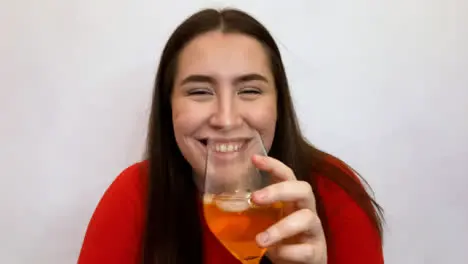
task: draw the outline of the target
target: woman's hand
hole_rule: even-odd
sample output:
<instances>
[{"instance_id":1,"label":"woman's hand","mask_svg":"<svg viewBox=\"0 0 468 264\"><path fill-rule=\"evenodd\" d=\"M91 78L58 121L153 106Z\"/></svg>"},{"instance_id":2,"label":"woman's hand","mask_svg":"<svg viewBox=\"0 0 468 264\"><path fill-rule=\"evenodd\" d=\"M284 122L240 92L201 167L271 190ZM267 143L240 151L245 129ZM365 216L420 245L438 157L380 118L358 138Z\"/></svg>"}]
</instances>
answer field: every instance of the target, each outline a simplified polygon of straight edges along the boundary
<instances>
[{"instance_id":1,"label":"woman's hand","mask_svg":"<svg viewBox=\"0 0 468 264\"><path fill-rule=\"evenodd\" d=\"M259 246L268 248L267 254L271 261L276 264L296 263L313 264L327 264L327 249L323 229L320 220L317 215L316 210L315 198L310 184L304 181L298 181L292 170L280 161L270 157L258 156L254 156L253 161L258 169L268 172L275 178L279 180L279 182L255 192L252 197L253 201L260 205L265 205L280 201L285 203L285 217L273 225L263 232L257 235L257 242Z\"/></svg>"}]
</instances>

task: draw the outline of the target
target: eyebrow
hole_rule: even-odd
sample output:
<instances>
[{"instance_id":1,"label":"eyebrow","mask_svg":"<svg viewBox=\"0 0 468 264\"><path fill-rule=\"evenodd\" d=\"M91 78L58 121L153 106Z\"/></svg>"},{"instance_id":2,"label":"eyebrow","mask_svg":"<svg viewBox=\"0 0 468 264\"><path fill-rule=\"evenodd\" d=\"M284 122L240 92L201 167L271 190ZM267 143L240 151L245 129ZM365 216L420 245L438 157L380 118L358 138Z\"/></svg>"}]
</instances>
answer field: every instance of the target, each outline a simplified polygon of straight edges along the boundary
<instances>
[{"instance_id":1,"label":"eyebrow","mask_svg":"<svg viewBox=\"0 0 468 264\"><path fill-rule=\"evenodd\" d=\"M181 85L192 82L212 83L213 84L217 82L216 79L211 76L207 75L203 75L197 74L195 75L190 75L183 79L181 83ZM266 77L262 75L255 73L249 73L251 74L247 74L239 76L234 79L234 83L238 84L239 83L251 81L262 81L268 83L268 81Z\"/></svg>"}]
</instances>

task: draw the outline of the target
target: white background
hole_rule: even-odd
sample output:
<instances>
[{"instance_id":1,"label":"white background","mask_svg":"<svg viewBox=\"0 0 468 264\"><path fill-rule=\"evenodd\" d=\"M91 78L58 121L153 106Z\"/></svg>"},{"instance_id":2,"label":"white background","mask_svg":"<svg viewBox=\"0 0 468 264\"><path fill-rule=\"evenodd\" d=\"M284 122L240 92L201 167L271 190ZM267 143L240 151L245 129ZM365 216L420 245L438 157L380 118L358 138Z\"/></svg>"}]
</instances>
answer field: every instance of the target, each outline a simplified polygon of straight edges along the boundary
<instances>
[{"instance_id":1,"label":"white background","mask_svg":"<svg viewBox=\"0 0 468 264\"><path fill-rule=\"evenodd\" d=\"M387 224L385 246L386 263L415 264L465 263L468 256L468 3L463 0L355 0L249 1L232 1L232 5L250 12L267 26L281 45L301 123L308 138L316 145L342 158L358 170L373 186L378 200L386 210ZM218 7L226 5L216 1L94 0L0 0L0 263L35 263L54 264L75 263L88 221L101 195L120 171L142 157L153 79L161 49L171 32L186 16L202 7Z\"/></svg>"}]
</instances>

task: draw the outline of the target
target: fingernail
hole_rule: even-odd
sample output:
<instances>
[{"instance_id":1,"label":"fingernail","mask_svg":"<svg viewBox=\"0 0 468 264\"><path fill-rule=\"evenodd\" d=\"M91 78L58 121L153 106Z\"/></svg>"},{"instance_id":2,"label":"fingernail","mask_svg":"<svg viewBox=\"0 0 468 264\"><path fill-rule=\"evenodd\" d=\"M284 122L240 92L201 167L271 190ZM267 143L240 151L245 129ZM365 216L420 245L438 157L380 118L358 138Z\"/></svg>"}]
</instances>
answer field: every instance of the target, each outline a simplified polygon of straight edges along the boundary
<instances>
[{"instance_id":1,"label":"fingernail","mask_svg":"<svg viewBox=\"0 0 468 264\"><path fill-rule=\"evenodd\" d=\"M256 191L254 195L256 200L262 201L266 200L267 196L267 193L263 191Z\"/></svg>"},{"instance_id":2,"label":"fingernail","mask_svg":"<svg viewBox=\"0 0 468 264\"><path fill-rule=\"evenodd\" d=\"M255 161L259 163L263 164L264 162L263 156L256 154L254 156Z\"/></svg>"},{"instance_id":3,"label":"fingernail","mask_svg":"<svg viewBox=\"0 0 468 264\"><path fill-rule=\"evenodd\" d=\"M268 234L267 232L263 232L257 235L257 242L262 245L265 245L268 241Z\"/></svg>"}]
</instances>

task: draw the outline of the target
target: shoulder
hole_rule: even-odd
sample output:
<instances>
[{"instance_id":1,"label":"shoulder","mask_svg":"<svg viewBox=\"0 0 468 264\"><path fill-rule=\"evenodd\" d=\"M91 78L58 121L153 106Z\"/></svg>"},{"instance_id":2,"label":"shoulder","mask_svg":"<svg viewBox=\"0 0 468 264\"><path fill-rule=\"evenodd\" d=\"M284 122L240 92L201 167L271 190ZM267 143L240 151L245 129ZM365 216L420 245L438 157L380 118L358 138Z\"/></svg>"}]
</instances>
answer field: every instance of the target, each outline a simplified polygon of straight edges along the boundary
<instances>
[{"instance_id":1,"label":"shoulder","mask_svg":"<svg viewBox=\"0 0 468 264\"><path fill-rule=\"evenodd\" d=\"M109 186L104 193L98 203L91 219L90 225L99 226L113 222L120 221L116 219L126 219L127 222L129 218L136 219L143 218L146 201L147 187L147 166L146 162L139 162L127 167L120 172L120 173Z\"/></svg>"},{"instance_id":2,"label":"shoulder","mask_svg":"<svg viewBox=\"0 0 468 264\"><path fill-rule=\"evenodd\" d=\"M109 187L108 191L111 190L118 190L137 191L142 191L146 188L148 173L148 163L147 160L135 163L123 169L118 176L117 176Z\"/></svg>"},{"instance_id":3,"label":"shoulder","mask_svg":"<svg viewBox=\"0 0 468 264\"><path fill-rule=\"evenodd\" d=\"M146 161L139 162L125 168L121 172L109 186L100 200L89 222L83 242L78 263L82 264L107 263L138 263L140 252L142 234L144 227L144 221L146 198L146 187L148 166Z\"/></svg>"},{"instance_id":4,"label":"shoulder","mask_svg":"<svg viewBox=\"0 0 468 264\"><path fill-rule=\"evenodd\" d=\"M146 161L142 161L133 164L123 169L107 188L100 200L97 206L94 216L95 218L101 212L105 211L106 213L110 213L110 211L120 211L127 207L132 210L143 208L145 201L147 185L147 175L148 165Z\"/></svg>"},{"instance_id":5,"label":"shoulder","mask_svg":"<svg viewBox=\"0 0 468 264\"><path fill-rule=\"evenodd\" d=\"M366 207L371 204L370 197L366 188L366 184L356 171L353 170L350 166L340 159L331 155L327 155L323 161L322 169L315 173L314 177L316 182L317 194L320 195L321 200L329 217L333 217L335 215L342 215L345 210L348 215L362 215L366 214L362 206ZM367 197L366 200L362 198Z\"/></svg>"},{"instance_id":6,"label":"shoulder","mask_svg":"<svg viewBox=\"0 0 468 264\"><path fill-rule=\"evenodd\" d=\"M322 216L327 228L327 239L329 259L329 263L354 263L371 264L383 263L383 257L381 236L377 227L375 213L371 201L371 197L367 194L364 182L354 170L343 161L333 156L327 156L322 169L314 175L317 190L315 191L322 206Z\"/></svg>"},{"instance_id":7,"label":"shoulder","mask_svg":"<svg viewBox=\"0 0 468 264\"><path fill-rule=\"evenodd\" d=\"M314 177L319 188L326 193L331 192L343 192L348 182L352 182L357 183L360 187L364 188L356 172L348 165L345 162L338 158L329 154L326 154L323 159L321 163L320 169L316 171Z\"/></svg>"}]
</instances>

